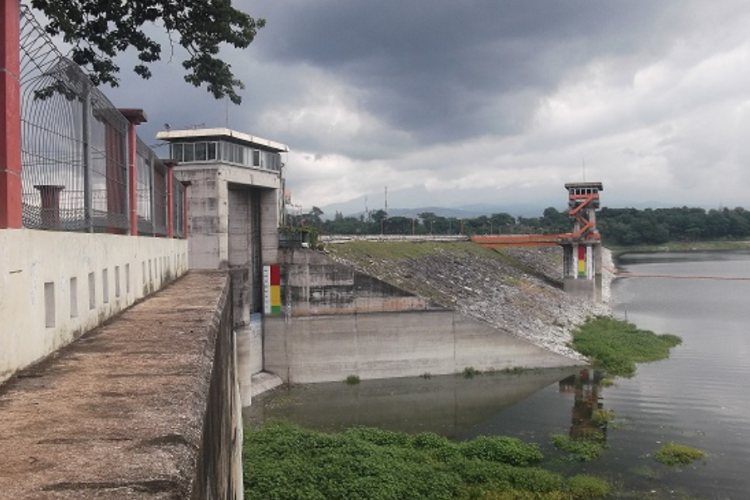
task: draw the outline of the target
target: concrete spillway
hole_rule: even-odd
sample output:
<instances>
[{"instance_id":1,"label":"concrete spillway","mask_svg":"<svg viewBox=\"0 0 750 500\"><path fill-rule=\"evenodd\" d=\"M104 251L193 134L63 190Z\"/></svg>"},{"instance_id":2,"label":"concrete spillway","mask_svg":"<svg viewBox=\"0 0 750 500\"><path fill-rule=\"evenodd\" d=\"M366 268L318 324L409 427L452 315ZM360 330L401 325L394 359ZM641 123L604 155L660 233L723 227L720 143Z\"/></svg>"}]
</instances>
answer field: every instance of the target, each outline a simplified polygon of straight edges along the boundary
<instances>
[{"instance_id":1,"label":"concrete spillway","mask_svg":"<svg viewBox=\"0 0 750 500\"><path fill-rule=\"evenodd\" d=\"M470 367L480 370L500 370L510 368L558 367L580 365L582 361L552 351L520 337L510 330L500 328L471 317L458 310L438 305L426 298L388 284L335 261L318 252L299 250L283 254L282 272L285 284L282 294L286 304L283 314L266 316L264 320L264 369L276 374L289 383L310 383L342 380L349 375L356 375L363 379L373 379L456 373Z\"/></svg>"}]
</instances>

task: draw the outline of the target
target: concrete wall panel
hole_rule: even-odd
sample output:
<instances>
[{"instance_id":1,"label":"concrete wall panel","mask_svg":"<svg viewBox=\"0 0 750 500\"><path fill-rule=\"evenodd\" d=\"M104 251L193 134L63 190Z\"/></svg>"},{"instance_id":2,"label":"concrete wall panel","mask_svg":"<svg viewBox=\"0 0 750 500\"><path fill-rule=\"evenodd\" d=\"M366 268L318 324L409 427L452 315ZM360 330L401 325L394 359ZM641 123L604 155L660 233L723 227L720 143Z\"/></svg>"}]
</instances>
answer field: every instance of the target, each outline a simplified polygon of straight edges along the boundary
<instances>
[{"instance_id":1,"label":"concrete wall panel","mask_svg":"<svg viewBox=\"0 0 750 500\"><path fill-rule=\"evenodd\" d=\"M183 240L102 234L89 234L28 230L0 230L0 383L18 370L40 360L134 303L188 271L188 242Z\"/></svg>"},{"instance_id":2,"label":"concrete wall panel","mask_svg":"<svg viewBox=\"0 0 750 500\"><path fill-rule=\"evenodd\" d=\"M435 309L427 300L334 261L322 254L311 250L296 249L281 252L282 272L282 297L285 297L285 306L291 302L290 311L293 316L344 314Z\"/></svg>"},{"instance_id":3,"label":"concrete wall panel","mask_svg":"<svg viewBox=\"0 0 750 500\"><path fill-rule=\"evenodd\" d=\"M479 370L498 370L514 368L563 367L578 365L575 360L549 352L528 342L452 311L415 311L404 312L296 317L266 317L264 326L265 340L265 369L292 383L310 383L343 380L349 375L357 375L362 379L375 379L418 376L427 373L435 375L461 372L469 366Z\"/></svg>"}]
</instances>

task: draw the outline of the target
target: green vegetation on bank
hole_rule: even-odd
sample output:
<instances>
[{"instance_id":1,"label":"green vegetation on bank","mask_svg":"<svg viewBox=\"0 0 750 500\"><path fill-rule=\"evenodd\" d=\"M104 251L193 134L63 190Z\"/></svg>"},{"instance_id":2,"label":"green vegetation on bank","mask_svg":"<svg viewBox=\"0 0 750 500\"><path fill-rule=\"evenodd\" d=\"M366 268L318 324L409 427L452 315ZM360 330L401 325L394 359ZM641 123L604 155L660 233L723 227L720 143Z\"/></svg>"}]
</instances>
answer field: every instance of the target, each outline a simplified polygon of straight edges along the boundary
<instances>
[{"instance_id":1,"label":"green vegetation on bank","mask_svg":"<svg viewBox=\"0 0 750 500\"><path fill-rule=\"evenodd\" d=\"M290 424L276 422L257 429L246 429L244 446L245 496L248 500L272 499L285 500L388 500L392 499L433 500L582 500L601 498L609 494L611 488L606 481L589 475L567 477L536 467L545 458L537 446L507 437L479 437L469 442L455 443L433 433L408 434L368 428L355 428L341 434L331 434L304 429Z\"/></svg>"},{"instance_id":2,"label":"green vegetation on bank","mask_svg":"<svg viewBox=\"0 0 750 500\"><path fill-rule=\"evenodd\" d=\"M327 247L328 252L356 262L366 263L371 258L394 260L413 259L443 253L447 253L459 257L467 255L478 255L501 259L501 254L490 249L480 246L468 241L444 242L436 242L432 241L422 242L398 241L352 241L346 243L331 245Z\"/></svg>"},{"instance_id":3,"label":"green vegetation on bank","mask_svg":"<svg viewBox=\"0 0 750 500\"><path fill-rule=\"evenodd\" d=\"M690 250L710 241L711 248L726 249L725 244L732 248L749 246L742 240L750 240L750 212L741 207L706 210L702 208L680 207L651 209L617 208L604 207L597 213L597 226L607 247L648 248L671 246L683 250ZM497 213L470 218L441 217L432 212L421 213L414 217L390 216L382 209L358 216L344 216L340 213L332 214L333 218L323 221L323 211L314 206L309 213L289 218L290 225L314 228L322 234L400 234L404 235L495 234L553 234L570 232L572 226L566 210L558 210L553 207L546 208L540 217L515 217L507 213Z\"/></svg>"},{"instance_id":4,"label":"green vegetation on bank","mask_svg":"<svg viewBox=\"0 0 750 500\"><path fill-rule=\"evenodd\" d=\"M574 331L571 347L589 358L594 366L612 376L632 377L636 371L636 363L657 361L668 357L671 349L681 343L681 339L674 335L668 334L658 335L651 331L637 328L633 323L602 316L589 319Z\"/></svg>"}]
</instances>

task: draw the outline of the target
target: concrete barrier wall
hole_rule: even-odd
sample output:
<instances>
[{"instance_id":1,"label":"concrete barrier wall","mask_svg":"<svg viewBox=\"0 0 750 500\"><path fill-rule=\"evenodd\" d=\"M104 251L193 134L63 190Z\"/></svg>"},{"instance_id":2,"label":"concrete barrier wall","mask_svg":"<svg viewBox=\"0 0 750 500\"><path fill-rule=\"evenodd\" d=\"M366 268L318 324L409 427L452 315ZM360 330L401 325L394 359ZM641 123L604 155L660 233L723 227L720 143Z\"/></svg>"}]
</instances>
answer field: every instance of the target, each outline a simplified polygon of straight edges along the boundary
<instances>
[{"instance_id":1,"label":"concrete barrier wall","mask_svg":"<svg viewBox=\"0 0 750 500\"><path fill-rule=\"evenodd\" d=\"M417 296L347 266L337 263L319 252L301 249L280 251L282 262L282 301L289 315L296 316L344 314L435 309L426 299Z\"/></svg>"},{"instance_id":2,"label":"concrete barrier wall","mask_svg":"<svg viewBox=\"0 0 750 500\"><path fill-rule=\"evenodd\" d=\"M452 311L415 311L321 316L291 317L266 317L264 326L265 344L264 348L265 370L275 374L290 383L311 383L343 380L349 375L356 375L363 379L374 379L417 376L427 373L435 375L462 372L467 366L479 370L499 370L518 367L531 368L576 366L577 361L550 352L523 340Z\"/></svg>"},{"instance_id":3,"label":"concrete barrier wall","mask_svg":"<svg viewBox=\"0 0 750 500\"><path fill-rule=\"evenodd\" d=\"M190 496L191 500L241 500L244 496L242 461L243 428L241 411L242 405L239 389L238 360L236 337L233 331L233 307L228 279L219 300L218 305L208 332L209 344L205 355L211 361L210 381L207 393L198 393L202 399L203 416L202 436L196 471L196 479Z\"/></svg>"},{"instance_id":4,"label":"concrete barrier wall","mask_svg":"<svg viewBox=\"0 0 750 500\"><path fill-rule=\"evenodd\" d=\"M235 331L237 343L239 386L243 406L250 406L252 399L252 395L254 391L252 380L253 376L263 371L263 344L262 335L263 321L261 313L250 314L249 324L245 326L235 327Z\"/></svg>"},{"instance_id":5,"label":"concrete barrier wall","mask_svg":"<svg viewBox=\"0 0 750 500\"><path fill-rule=\"evenodd\" d=\"M85 234L21 229L0 231L0 347L0 383L10 378L16 371L44 358L81 335L187 271L188 263L186 240L102 234Z\"/></svg>"},{"instance_id":6,"label":"concrete barrier wall","mask_svg":"<svg viewBox=\"0 0 750 500\"><path fill-rule=\"evenodd\" d=\"M0 454L3 458L0 479L0 498L47 499L151 499L240 500L243 495L241 454L242 438L241 406L237 386L235 342L232 327L231 289L226 273L190 273L123 312L45 360L30 367L6 383L0 393Z\"/></svg>"}]
</instances>

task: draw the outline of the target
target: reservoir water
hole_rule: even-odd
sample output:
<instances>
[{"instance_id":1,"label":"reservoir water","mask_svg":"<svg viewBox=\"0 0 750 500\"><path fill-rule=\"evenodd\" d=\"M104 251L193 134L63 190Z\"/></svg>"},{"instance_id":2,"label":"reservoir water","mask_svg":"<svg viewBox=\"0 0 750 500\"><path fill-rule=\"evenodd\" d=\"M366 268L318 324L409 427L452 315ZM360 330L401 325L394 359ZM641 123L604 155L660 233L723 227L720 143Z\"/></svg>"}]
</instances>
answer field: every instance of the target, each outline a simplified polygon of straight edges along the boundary
<instances>
[{"instance_id":1,"label":"reservoir water","mask_svg":"<svg viewBox=\"0 0 750 500\"><path fill-rule=\"evenodd\" d=\"M619 268L635 276L617 279L612 286L612 303L615 315L658 333L673 333L683 338L683 344L674 349L669 360L640 365L634 379L617 379L614 386L601 387L596 374L588 370L549 370L520 374L508 373L485 374L470 379L456 376L370 381L351 386L341 383L321 384L280 389L256 400L245 416L250 425L274 416L323 430L340 430L358 424L411 432L434 431L459 441L480 435L508 435L539 444L551 460L546 465L565 474L588 472L609 478L623 490L639 493L626 498L734 500L750 499L750 265L750 253L632 254L621 257ZM591 411L598 406L613 412L616 419L606 428L607 449L599 460L583 463L566 460L550 445L551 434L581 434L590 424ZM708 458L683 468L669 468L656 463L652 454L667 441L705 450Z\"/></svg>"}]
</instances>

